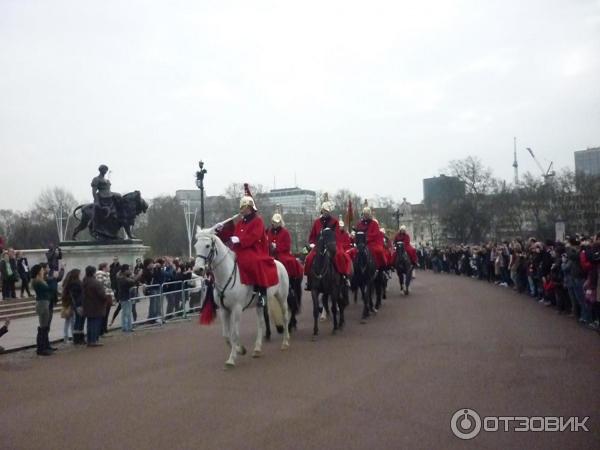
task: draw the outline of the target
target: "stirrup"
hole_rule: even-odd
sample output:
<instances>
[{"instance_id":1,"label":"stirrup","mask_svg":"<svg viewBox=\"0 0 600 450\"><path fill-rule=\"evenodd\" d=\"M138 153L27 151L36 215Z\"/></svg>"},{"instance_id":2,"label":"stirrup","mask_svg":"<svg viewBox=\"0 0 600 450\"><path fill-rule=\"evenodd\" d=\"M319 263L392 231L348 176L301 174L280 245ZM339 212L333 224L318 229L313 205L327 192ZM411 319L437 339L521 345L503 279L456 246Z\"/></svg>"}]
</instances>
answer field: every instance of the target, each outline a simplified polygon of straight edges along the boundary
<instances>
[{"instance_id":1,"label":"stirrup","mask_svg":"<svg viewBox=\"0 0 600 450\"><path fill-rule=\"evenodd\" d=\"M266 305L266 301L265 296L260 293L256 292L257 298L257 307L265 307Z\"/></svg>"}]
</instances>

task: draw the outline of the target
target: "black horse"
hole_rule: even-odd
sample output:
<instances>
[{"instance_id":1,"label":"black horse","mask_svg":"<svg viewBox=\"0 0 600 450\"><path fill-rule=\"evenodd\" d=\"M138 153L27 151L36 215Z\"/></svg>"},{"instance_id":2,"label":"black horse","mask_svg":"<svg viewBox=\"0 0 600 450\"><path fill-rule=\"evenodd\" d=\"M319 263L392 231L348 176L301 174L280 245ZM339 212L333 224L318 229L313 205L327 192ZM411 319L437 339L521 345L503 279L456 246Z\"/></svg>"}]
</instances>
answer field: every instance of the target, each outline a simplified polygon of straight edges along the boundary
<instances>
[{"instance_id":1,"label":"black horse","mask_svg":"<svg viewBox=\"0 0 600 450\"><path fill-rule=\"evenodd\" d=\"M357 252L353 262L354 270L351 286L354 293L355 303L359 289L361 294L363 303L363 310L361 319L361 323L365 323L370 314L376 312L372 299L373 289L377 271L375 262L366 244L365 234L359 231L356 235L356 240Z\"/></svg>"},{"instance_id":2,"label":"black horse","mask_svg":"<svg viewBox=\"0 0 600 450\"><path fill-rule=\"evenodd\" d=\"M332 333L334 334L339 330L343 329L345 323L344 314L344 310L348 302L347 289L341 274L335 268L334 261L336 250L335 232L329 228L325 228L321 233L316 248L316 254L309 275L309 282L313 304L313 317L314 321L313 334L313 340L315 340L319 332L318 325L320 310L319 295L323 294L322 298L323 308L327 308L327 299L331 298L331 311L333 318L333 328ZM337 315L339 309L339 324Z\"/></svg>"},{"instance_id":3,"label":"black horse","mask_svg":"<svg viewBox=\"0 0 600 450\"><path fill-rule=\"evenodd\" d=\"M76 240L77 234L87 227L92 237L98 240L115 240L120 239L120 231L123 227L128 238L133 239L134 237L131 230L138 215L147 211L148 205L145 200L141 197L140 191L135 191L124 195L118 199L115 205L116 215L111 214L107 217L103 215L105 208L100 208L96 205L92 203L78 206L72 213L80 222L73 232L72 239ZM76 214L81 209L81 218L78 218Z\"/></svg>"},{"instance_id":4,"label":"black horse","mask_svg":"<svg viewBox=\"0 0 600 450\"><path fill-rule=\"evenodd\" d=\"M399 279L400 287L406 296L409 294L409 288L413 272L413 266L409 256L404 246L404 242L398 241L395 245L396 252L394 260L394 266Z\"/></svg>"}]
</instances>

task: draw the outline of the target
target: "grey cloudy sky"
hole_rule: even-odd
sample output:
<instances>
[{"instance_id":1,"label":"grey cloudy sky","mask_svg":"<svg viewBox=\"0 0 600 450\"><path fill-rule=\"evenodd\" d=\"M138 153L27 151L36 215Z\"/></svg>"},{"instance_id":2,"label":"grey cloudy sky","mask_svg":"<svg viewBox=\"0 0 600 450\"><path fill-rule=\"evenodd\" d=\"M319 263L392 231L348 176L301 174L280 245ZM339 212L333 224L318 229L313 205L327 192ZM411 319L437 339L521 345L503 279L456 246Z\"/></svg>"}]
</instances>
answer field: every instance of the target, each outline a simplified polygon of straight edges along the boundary
<instances>
[{"instance_id":1,"label":"grey cloudy sky","mask_svg":"<svg viewBox=\"0 0 600 450\"><path fill-rule=\"evenodd\" d=\"M208 194L220 194L229 183L246 181L280 187L292 186L295 174L301 187L333 191L344 186L368 198L377 195L421 201L422 178L440 173L450 160L476 154L500 176L511 180L513 136L517 136L521 171L538 171L523 148L532 146L545 166L550 159L559 167L573 165L573 151L600 145L600 0L541 0L299 1L66 1L0 0L0 208L28 209L42 188L57 185L70 189L78 199L91 199L89 184L100 162L110 165L114 191L125 192L138 188L147 197L193 187L197 161L203 157L209 171L206 180Z\"/></svg>"}]
</instances>

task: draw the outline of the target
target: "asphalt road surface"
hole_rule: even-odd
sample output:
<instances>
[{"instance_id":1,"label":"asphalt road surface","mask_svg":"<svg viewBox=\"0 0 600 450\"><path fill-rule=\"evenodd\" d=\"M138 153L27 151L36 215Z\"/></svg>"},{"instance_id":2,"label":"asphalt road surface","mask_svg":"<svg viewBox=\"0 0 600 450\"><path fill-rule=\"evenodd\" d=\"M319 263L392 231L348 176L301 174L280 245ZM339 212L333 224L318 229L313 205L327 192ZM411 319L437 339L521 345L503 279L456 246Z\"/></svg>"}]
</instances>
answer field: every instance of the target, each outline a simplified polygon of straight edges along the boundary
<instances>
[{"instance_id":1,"label":"asphalt road surface","mask_svg":"<svg viewBox=\"0 0 600 450\"><path fill-rule=\"evenodd\" d=\"M460 277L419 272L410 297L400 295L395 277L381 312L366 325L359 324L360 307L352 304L347 311L347 329L332 337L330 321L323 324L319 341L310 341L311 317L307 296L289 351L279 351L279 336L265 345L263 358L240 357L236 369L223 370L228 351L220 335L220 325L199 326L194 319L125 335L115 331L104 339L105 347L92 348L63 347L52 357L37 357L32 350L0 356L1 449L161 449L165 448L270 449L532 448L597 448L600 441L600 336L532 300L501 287ZM461 407L474 409L482 418L496 416L588 416L586 432L550 432L482 431L472 440L460 440L451 432L450 419ZM243 314L242 342L251 349L255 330L254 310Z\"/></svg>"}]
</instances>

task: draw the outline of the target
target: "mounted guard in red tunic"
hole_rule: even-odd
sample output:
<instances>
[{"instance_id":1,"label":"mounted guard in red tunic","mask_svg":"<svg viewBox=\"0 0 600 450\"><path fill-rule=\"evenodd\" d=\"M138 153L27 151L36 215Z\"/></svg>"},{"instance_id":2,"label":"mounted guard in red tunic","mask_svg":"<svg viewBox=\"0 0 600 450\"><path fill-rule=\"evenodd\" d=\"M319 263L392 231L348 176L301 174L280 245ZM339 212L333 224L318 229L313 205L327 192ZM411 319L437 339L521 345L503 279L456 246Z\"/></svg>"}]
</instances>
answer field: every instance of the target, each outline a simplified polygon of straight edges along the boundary
<instances>
[{"instance_id":1,"label":"mounted guard in red tunic","mask_svg":"<svg viewBox=\"0 0 600 450\"><path fill-rule=\"evenodd\" d=\"M384 238L384 234L381 232L379 224L372 216L372 212L365 200L365 205L363 209L361 221L356 226L356 231L365 233L367 246L375 261L377 269L384 269L388 266L388 262L385 251Z\"/></svg>"}]
</instances>

